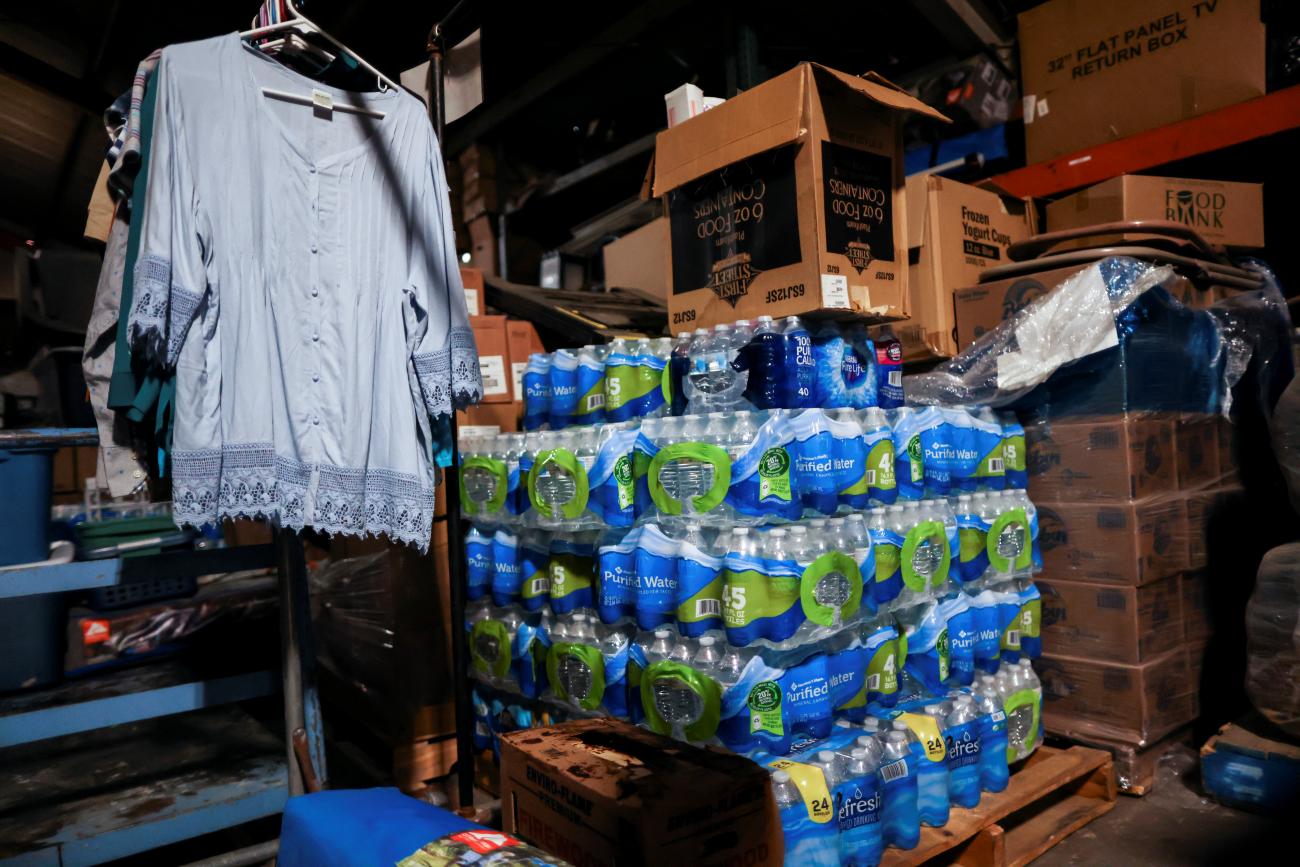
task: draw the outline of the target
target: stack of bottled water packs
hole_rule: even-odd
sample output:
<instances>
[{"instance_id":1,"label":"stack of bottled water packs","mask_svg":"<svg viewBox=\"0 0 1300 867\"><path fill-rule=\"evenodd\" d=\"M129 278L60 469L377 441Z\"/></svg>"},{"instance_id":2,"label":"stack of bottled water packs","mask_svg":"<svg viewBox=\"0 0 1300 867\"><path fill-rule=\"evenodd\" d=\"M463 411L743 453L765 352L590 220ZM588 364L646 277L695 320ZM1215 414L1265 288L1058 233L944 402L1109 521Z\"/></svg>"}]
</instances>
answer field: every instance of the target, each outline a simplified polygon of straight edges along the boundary
<instances>
[{"instance_id":1,"label":"stack of bottled water packs","mask_svg":"<svg viewBox=\"0 0 1300 867\"><path fill-rule=\"evenodd\" d=\"M735 524L758 525L960 493L1025 487L1024 431L1010 414L1000 420L991 410L960 407L903 407L891 411L853 408L722 412L576 427L562 430L498 434L461 441L461 500L466 516L485 523L569 531L630 526L647 521L694 522L713 527Z\"/></svg>"},{"instance_id":2,"label":"stack of bottled water packs","mask_svg":"<svg viewBox=\"0 0 1300 867\"><path fill-rule=\"evenodd\" d=\"M1038 655L1037 512L1025 493L1023 430L1010 418L960 407L845 408L704 413L483 438L462 442L462 503L474 524L466 539L471 604L466 617L472 665L485 704L559 715L615 715L688 742L720 744L772 765L790 851L816 853L846 863L874 863L858 839L871 824L882 845L905 845L919 822L941 825L938 782L975 761L990 763L987 779L1006 778L1007 764L1031 751L1040 736L1041 691L1027 662ZM806 774L819 775L838 812L829 826L808 797ZM971 771L964 770L951 803L969 804Z\"/></svg>"},{"instance_id":3,"label":"stack of bottled water packs","mask_svg":"<svg viewBox=\"0 0 1300 867\"><path fill-rule=\"evenodd\" d=\"M525 396L524 428L528 431L668 416L773 409L897 408L903 404L900 345L893 338L873 342L861 325L842 326L830 321L811 330L797 316L778 321L764 316L678 334L676 338L616 339L609 344L531 355L522 377Z\"/></svg>"}]
</instances>

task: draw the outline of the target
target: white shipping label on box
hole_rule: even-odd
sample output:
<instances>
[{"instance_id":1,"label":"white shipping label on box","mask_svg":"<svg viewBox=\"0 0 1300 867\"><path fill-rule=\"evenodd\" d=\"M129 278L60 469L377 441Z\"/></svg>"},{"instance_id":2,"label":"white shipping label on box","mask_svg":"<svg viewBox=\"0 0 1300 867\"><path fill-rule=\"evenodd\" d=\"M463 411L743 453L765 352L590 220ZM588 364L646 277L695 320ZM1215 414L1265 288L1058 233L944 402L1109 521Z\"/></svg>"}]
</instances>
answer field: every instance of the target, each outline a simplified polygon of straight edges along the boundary
<instances>
[{"instance_id":1,"label":"white shipping label on box","mask_svg":"<svg viewBox=\"0 0 1300 867\"><path fill-rule=\"evenodd\" d=\"M821 279L821 304L822 308L847 309L851 306L849 299L847 275L822 274Z\"/></svg>"},{"instance_id":2,"label":"white shipping label on box","mask_svg":"<svg viewBox=\"0 0 1300 867\"><path fill-rule=\"evenodd\" d=\"M479 308L478 301L478 292L472 288L467 288L462 291L464 291L467 311L467 315L472 316L478 316L483 314Z\"/></svg>"},{"instance_id":3,"label":"white shipping label on box","mask_svg":"<svg viewBox=\"0 0 1300 867\"><path fill-rule=\"evenodd\" d=\"M523 376L527 366L527 362L512 362L513 389L514 399L518 401L524 401Z\"/></svg>"},{"instance_id":4,"label":"white shipping label on box","mask_svg":"<svg viewBox=\"0 0 1300 867\"><path fill-rule=\"evenodd\" d=\"M506 377L505 363L502 355L480 356L480 368L484 397L489 396L507 394L509 387Z\"/></svg>"}]
</instances>

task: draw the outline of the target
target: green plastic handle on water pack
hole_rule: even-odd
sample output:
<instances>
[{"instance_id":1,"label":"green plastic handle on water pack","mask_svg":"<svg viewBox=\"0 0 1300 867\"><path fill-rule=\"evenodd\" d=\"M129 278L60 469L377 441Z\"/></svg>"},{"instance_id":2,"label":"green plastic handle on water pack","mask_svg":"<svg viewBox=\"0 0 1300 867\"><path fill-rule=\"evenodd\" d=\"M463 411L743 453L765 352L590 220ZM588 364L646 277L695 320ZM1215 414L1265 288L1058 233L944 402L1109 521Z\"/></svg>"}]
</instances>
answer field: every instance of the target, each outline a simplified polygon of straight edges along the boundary
<instances>
[{"instance_id":1,"label":"green plastic handle on water pack","mask_svg":"<svg viewBox=\"0 0 1300 867\"><path fill-rule=\"evenodd\" d=\"M1011 694L1004 700L1004 709L1007 720L1007 728L1009 735L1013 728L1013 720L1018 721L1026 711L1030 716L1029 726L1024 727L1026 734L1025 741L1020 748L1024 750L1024 754L1017 754L1017 746L1009 741L1007 754L1009 763L1018 760L1031 751L1037 742L1040 722L1040 704L1037 694L1031 689L1024 689ZM1017 724L1015 727L1018 732L1021 727Z\"/></svg>"},{"instance_id":2,"label":"green plastic handle on water pack","mask_svg":"<svg viewBox=\"0 0 1300 867\"><path fill-rule=\"evenodd\" d=\"M901 552L902 577L905 585L913 591L922 592L929 587L942 586L947 579L951 560L951 552L948 545L946 529L942 523L937 521L923 521L914 526L907 534ZM941 546L941 558L935 570L929 577L918 573L915 568L915 558L919 548L927 539L933 544Z\"/></svg>"},{"instance_id":3,"label":"green plastic handle on water pack","mask_svg":"<svg viewBox=\"0 0 1300 867\"><path fill-rule=\"evenodd\" d=\"M527 483L528 495L534 508L547 518L555 518L552 508L538 498L536 487L537 478L546 464L550 463L566 471L575 480L575 493L573 498L558 508L563 518L575 519L581 515L586 508L589 496L589 482L585 468L571 451L562 447L538 453L530 470Z\"/></svg>"},{"instance_id":4,"label":"green plastic handle on water pack","mask_svg":"<svg viewBox=\"0 0 1300 867\"><path fill-rule=\"evenodd\" d=\"M492 677L504 677L508 672L511 659L511 641L505 624L499 621L488 619L475 623L471 629L470 650L475 668ZM495 659L490 659L480 653L480 647L487 642L496 642L497 653Z\"/></svg>"},{"instance_id":5,"label":"green plastic handle on water pack","mask_svg":"<svg viewBox=\"0 0 1300 867\"><path fill-rule=\"evenodd\" d=\"M721 689L715 680L700 673L687 665L670 660L662 660L648 666L642 674L640 694L647 722L652 730L660 734L671 735L673 728L671 723L663 718L655 704L654 685L656 681L668 679L678 680L702 699L703 709L699 717L683 729L688 741L701 742L714 736L720 723L721 703Z\"/></svg>"},{"instance_id":6,"label":"green plastic handle on water pack","mask_svg":"<svg viewBox=\"0 0 1300 867\"><path fill-rule=\"evenodd\" d=\"M835 607L818 603L816 596L816 590L819 582L827 576L836 573L843 575L849 583L849 597L840 609L841 622L850 618L860 609L863 587L863 580L860 570L851 556L839 551L832 551L819 556L805 569L800 581L800 597L806 618L821 626L830 626L834 623Z\"/></svg>"},{"instance_id":7,"label":"green plastic handle on water pack","mask_svg":"<svg viewBox=\"0 0 1300 867\"><path fill-rule=\"evenodd\" d=\"M692 505L696 513L708 512L721 503L731 482L731 463L727 452L719 446L696 442L686 442L669 445L659 451L652 459L648 471L648 488L652 501L661 513L667 515L682 515L682 503L669 495L659 480L660 473L664 466L672 461L685 459L709 464L714 468L712 485L706 493L692 498Z\"/></svg>"},{"instance_id":8,"label":"green plastic handle on water pack","mask_svg":"<svg viewBox=\"0 0 1300 867\"><path fill-rule=\"evenodd\" d=\"M1029 523L1026 512L1023 508L1015 508L1004 512L993 521L986 538L986 548L990 564L995 571L1002 573L1030 568L1032 553L1029 537ZM998 542L1004 529L1013 524L1017 525L1025 536L1021 551L1017 555L1014 560L1004 556L998 551Z\"/></svg>"},{"instance_id":9,"label":"green plastic handle on water pack","mask_svg":"<svg viewBox=\"0 0 1300 867\"><path fill-rule=\"evenodd\" d=\"M505 463L497 459L483 456L471 456L462 461L459 479L462 502L481 506L486 513L494 513L500 510L504 504L508 485L508 473ZM492 495L488 500L477 503L469 498L465 482L465 473L473 469L483 470L491 474L496 481Z\"/></svg>"},{"instance_id":10,"label":"green plastic handle on water pack","mask_svg":"<svg viewBox=\"0 0 1300 867\"><path fill-rule=\"evenodd\" d=\"M582 709L592 711L600 706L605 689L604 660L598 648L583 644L561 642L553 644L547 657L546 668L549 682L556 695L565 701L576 701ZM559 675L559 669L562 659L567 656L575 657L585 665L590 672L591 680L590 688L585 696L577 697L569 694Z\"/></svg>"}]
</instances>

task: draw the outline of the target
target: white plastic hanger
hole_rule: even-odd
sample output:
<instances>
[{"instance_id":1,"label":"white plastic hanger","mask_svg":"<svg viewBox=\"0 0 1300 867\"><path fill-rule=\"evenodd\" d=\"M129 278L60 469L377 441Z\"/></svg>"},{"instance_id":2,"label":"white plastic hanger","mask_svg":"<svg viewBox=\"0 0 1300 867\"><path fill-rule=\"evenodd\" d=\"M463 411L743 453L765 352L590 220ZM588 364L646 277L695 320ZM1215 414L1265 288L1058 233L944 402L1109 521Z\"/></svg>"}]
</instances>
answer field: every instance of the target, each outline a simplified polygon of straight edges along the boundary
<instances>
[{"instance_id":1,"label":"white plastic hanger","mask_svg":"<svg viewBox=\"0 0 1300 867\"><path fill-rule=\"evenodd\" d=\"M363 69L375 75L378 89L383 92L400 87L381 72L301 13L292 0L282 0L281 8L289 14L280 21L239 33L241 38L247 40L283 30L294 30L314 32L348 55ZM311 94L300 94L269 88L261 88L264 95L308 106L380 118L385 116L385 112L344 103L334 103L331 95L322 91L315 91Z\"/></svg>"}]
</instances>

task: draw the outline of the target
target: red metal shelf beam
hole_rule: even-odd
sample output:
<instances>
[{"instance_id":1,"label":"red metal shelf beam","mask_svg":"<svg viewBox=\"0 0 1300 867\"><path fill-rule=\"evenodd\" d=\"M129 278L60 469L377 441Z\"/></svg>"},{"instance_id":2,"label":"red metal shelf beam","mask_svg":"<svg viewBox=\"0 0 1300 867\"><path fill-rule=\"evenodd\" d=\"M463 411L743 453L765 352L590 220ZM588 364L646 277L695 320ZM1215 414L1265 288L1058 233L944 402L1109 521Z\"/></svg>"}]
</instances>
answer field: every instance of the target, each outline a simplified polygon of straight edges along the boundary
<instances>
[{"instance_id":1,"label":"red metal shelf beam","mask_svg":"<svg viewBox=\"0 0 1300 867\"><path fill-rule=\"evenodd\" d=\"M995 176L989 181L1014 196L1047 196L1097 183L1122 174L1135 172L1229 147L1300 126L1300 84L1245 102L1230 106L1180 122L1133 135L1124 139L1084 149L1059 158Z\"/></svg>"}]
</instances>

